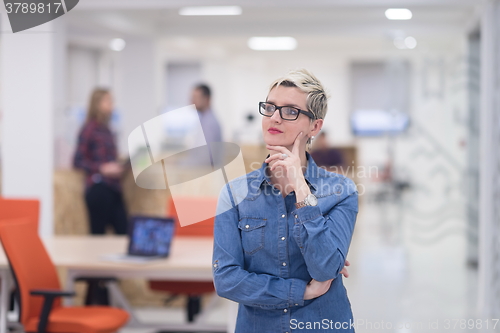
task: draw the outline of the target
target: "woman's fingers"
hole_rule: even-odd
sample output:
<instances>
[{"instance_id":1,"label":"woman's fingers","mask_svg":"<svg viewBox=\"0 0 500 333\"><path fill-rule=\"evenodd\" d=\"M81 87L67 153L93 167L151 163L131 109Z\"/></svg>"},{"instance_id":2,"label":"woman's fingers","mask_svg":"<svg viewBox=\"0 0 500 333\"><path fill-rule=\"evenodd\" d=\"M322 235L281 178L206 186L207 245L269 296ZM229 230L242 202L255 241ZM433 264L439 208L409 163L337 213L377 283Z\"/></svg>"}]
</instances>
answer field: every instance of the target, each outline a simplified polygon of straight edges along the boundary
<instances>
[{"instance_id":1,"label":"woman's fingers","mask_svg":"<svg viewBox=\"0 0 500 333\"><path fill-rule=\"evenodd\" d=\"M280 166L285 167L287 166L282 163L283 162L278 161L274 163L270 168L271 172L272 171L278 167Z\"/></svg>"},{"instance_id":2,"label":"woman's fingers","mask_svg":"<svg viewBox=\"0 0 500 333\"><path fill-rule=\"evenodd\" d=\"M268 163L273 160L277 160L276 159L280 160L282 159L281 157L283 153L275 153L277 154L273 154L269 156L269 157L264 160L264 162Z\"/></svg>"},{"instance_id":3,"label":"woman's fingers","mask_svg":"<svg viewBox=\"0 0 500 333\"><path fill-rule=\"evenodd\" d=\"M345 266L350 266L350 263L347 259L345 262Z\"/></svg>"},{"instance_id":4,"label":"woman's fingers","mask_svg":"<svg viewBox=\"0 0 500 333\"><path fill-rule=\"evenodd\" d=\"M292 154L287 148L282 146L266 145L266 148L270 150L279 151L280 153L284 153L288 155L289 156L293 155Z\"/></svg>"}]
</instances>

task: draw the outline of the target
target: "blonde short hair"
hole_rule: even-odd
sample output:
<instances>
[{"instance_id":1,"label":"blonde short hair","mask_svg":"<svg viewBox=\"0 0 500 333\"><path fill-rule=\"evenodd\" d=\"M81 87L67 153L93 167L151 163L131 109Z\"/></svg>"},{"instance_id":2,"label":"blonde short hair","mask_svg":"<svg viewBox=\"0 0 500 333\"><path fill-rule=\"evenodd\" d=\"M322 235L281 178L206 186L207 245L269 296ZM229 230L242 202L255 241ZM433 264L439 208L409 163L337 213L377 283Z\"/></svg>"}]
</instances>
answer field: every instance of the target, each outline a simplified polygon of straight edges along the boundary
<instances>
[{"instance_id":1,"label":"blonde short hair","mask_svg":"<svg viewBox=\"0 0 500 333\"><path fill-rule=\"evenodd\" d=\"M287 75L274 81L271 85L269 91L278 86L292 87L296 87L307 94L306 101L307 109L315 115L315 119L324 119L327 112L327 101L329 97L319 80L311 73L305 69L291 70ZM313 121L312 117L310 121Z\"/></svg>"}]
</instances>

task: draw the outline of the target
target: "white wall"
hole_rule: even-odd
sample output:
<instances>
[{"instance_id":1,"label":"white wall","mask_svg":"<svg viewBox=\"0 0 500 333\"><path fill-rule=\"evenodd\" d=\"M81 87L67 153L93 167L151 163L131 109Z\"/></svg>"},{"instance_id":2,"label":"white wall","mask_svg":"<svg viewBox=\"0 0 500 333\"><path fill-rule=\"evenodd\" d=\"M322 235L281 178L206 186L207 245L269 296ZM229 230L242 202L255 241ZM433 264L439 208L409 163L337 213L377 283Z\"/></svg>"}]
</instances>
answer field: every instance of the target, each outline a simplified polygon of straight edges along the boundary
<instances>
[{"instance_id":1,"label":"white wall","mask_svg":"<svg viewBox=\"0 0 500 333\"><path fill-rule=\"evenodd\" d=\"M7 197L36 198L41 201L41 214L39 230L43 236L53 235L53 182L54 148L54 119L64 108L65 51L66 39L65 20L61 18L33 28L33 33L5 33L2 37L1 69L2 95L2 176L2 195ZM1 18L2 31L11 31L5 12Z\"/></svg>"}]
</instances>

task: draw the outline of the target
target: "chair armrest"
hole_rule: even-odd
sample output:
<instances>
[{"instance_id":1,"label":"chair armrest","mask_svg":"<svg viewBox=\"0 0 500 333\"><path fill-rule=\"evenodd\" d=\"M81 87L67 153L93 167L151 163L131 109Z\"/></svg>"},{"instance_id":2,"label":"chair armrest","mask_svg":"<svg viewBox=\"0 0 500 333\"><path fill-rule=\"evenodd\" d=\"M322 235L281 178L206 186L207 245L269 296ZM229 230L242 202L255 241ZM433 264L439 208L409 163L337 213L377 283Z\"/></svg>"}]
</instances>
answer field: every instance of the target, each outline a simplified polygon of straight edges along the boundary
<instances>
[{"instance_id":1,"label":"chair armrest","mask_svg":"<svg viewBox=\"0 0 500 333\"><path fill-rule=\"evenodd\" d=\"M76 295L77 294L73 291L67 291L51 289L42 289L38 290L31 290L30 293L31 295L35 296L54 297L52 298L59 297L72 297Z\"/></svg>"},{"instance_id":2,"label":"chair armrest","mask_svg":"<svg viewBox=\"0 0 500 333\"><path fill-rule=\"evenodd\" d=\"M75 296L75 292L71 291L66 291L54 289L48 289L44 290L31 290L30 293L33 296L44 296L44 301L42 309L39 320L37 333L45 333L46 327L48 323L48 319L51 312L54 299L58 297L70 297Z\"/></svg>"}]
</instances>

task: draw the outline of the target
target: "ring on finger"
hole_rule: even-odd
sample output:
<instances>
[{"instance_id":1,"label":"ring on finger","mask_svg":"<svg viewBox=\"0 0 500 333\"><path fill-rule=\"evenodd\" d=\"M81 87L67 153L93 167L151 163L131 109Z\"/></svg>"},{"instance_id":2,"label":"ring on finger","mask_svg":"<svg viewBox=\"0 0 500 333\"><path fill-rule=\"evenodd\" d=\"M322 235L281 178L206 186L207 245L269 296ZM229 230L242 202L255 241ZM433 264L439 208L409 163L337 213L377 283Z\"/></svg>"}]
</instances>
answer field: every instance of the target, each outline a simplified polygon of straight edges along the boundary
<instances>
[{"instance_id":1,"label":"ring on finger","mask_svg":"<svg viewBox=\"0 0 500 333\"><path fill-rule=\"evenodd\" d=\"M282 154L281 155L281 159L285 159L289 156L288 155L284 153Z\"/></svg>"}]
</instances>

